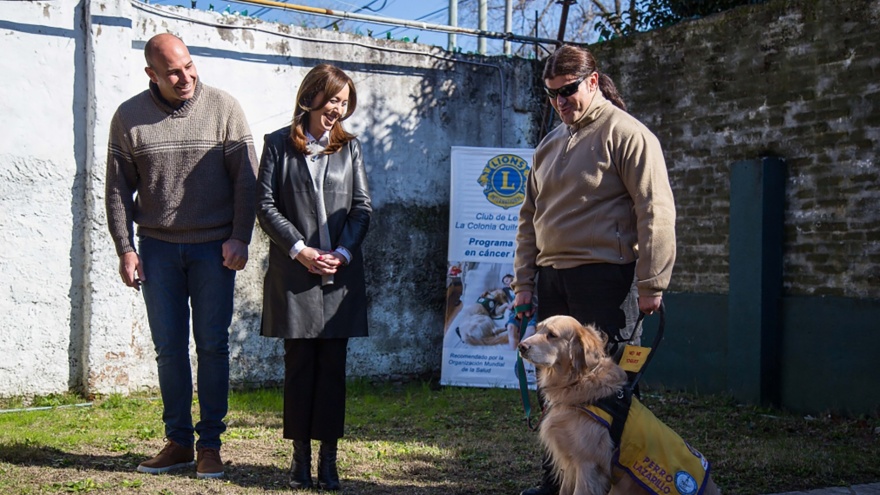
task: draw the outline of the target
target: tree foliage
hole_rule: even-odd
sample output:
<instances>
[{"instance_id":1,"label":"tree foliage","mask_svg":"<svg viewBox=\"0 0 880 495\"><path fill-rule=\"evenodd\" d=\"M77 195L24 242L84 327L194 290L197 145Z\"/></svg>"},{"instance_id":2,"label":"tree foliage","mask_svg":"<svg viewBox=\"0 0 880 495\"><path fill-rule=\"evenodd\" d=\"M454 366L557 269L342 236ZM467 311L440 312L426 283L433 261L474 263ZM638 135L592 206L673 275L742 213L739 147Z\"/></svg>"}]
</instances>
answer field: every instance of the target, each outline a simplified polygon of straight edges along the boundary
<instances>
[{"instance_id":1,"label":"tree foliage","mask_svg":"<svg viewBox=\"0 0 880 495\"><path fill-rule=\"evenodd\" d=\"M568 14L563 37L565 41L587 43L628 35L674 24L683 20L706 16L742 5L760 3L767 0L543 0L513 0L513 32L548 39L556 39L560 33L560 19L564 1L568 1ZM459 0L460 25L476 27L479 1L475 0ZM489 25L500 29L504 21L505 0L488 0ZM523 55L532 48L528 44L517 47L518 54Z\"/></svg>"},{"instance_id":2,"label":"tree foliage","mask_svg":"<svg viewBox=\"0 0 880 495\"><path fill-rule=\"evenodd\" d=\"M671 25L684 20L702 17L734 8L743 5L761 3L766 0L630 0L629 8L622 12L620 10L608 11L599 17L594 26L595 30L601 37L606 39L618 36L624 36L665 26ZM594 3L601 3L594 0Z\"/></svg>"}]
</instances>

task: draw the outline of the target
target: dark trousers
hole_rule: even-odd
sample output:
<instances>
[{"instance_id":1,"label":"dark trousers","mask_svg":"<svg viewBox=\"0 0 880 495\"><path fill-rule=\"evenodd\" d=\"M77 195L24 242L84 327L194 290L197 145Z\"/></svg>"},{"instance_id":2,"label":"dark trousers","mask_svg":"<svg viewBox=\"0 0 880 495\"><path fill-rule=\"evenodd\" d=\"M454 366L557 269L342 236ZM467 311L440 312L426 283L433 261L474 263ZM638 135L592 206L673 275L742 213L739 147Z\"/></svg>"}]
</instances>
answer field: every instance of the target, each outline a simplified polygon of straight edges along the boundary
<instances>
[{"instance_id":1,"label":"dark trousers","mask_svg":"<svg viewBox=\"0 0 880 495\"><path fill-rule=\"evenodd\" d=\"M345 375L348 339L285 339L285 366L283 438L302 441L312 440L334 441L342 437L344 432L346 385Z\"/></svg>"},{"instance_id":2,"label":"dark trousers","mask_svg":"<svg viewBox=\"0 0 880 495\"><path fill-rule=\"evenodd\" d=\"M555 269L551 267L539 267L536 289L539 322L555 315L565 315L572 316L583 324L593 324L607 335L614 335L618 332L626 340L637 344L640 340L641 328L633 328L638 316L638 301L634 275L635 263L621 265L601 263L603 264L587 264L567 269Z\"/></svg>"},{"instance_id":3,"label":"dark trousers","mask_svg":"<svg viewBox=\"0 0 880 495\"><path fill-rule=\"evenodd\" d=\"M557 314L572 316L583 324L592 324L608 335L618 332L629 342L637 345L640 341L641 326L634 328L638 315L638 301L634 275L635 263L625 265L607 264L587 264L568 269L557 269L550 267L539 267L536 285L536 291L539 322ZM619 359L623 351L623 343L616 349L615 358ZM544 398L539 387L538 393L540 404L544 407ZM610 340L607 351L613 351Z\"/></svg>"}]
</instances>

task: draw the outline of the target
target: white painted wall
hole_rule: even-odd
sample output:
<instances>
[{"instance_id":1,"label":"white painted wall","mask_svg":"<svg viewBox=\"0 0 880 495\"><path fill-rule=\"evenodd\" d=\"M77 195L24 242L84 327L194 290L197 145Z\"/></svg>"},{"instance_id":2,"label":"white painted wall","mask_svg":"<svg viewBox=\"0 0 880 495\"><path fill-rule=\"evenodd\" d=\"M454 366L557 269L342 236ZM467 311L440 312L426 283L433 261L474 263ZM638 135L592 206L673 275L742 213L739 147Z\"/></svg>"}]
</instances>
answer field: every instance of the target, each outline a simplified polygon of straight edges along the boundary
<instances>
[{"instance_id":1,"label":"white painted wall","mask_svg":"<svg viewBox=\"0 0 880 495\"><path fill-rule=\"evenodd\" d=\"M228 91L240 101L249 119L259 154L263 135L288 124L300 78L316 63L327 62L340 66L354 78L358 91L358 110L347 124L363 142L375 212L366 252L371 278L371 338L351 340L349 374L365 376L421 372L439 369L442 306L414 303L412 282L429 268L442 274L445 269L445 225L442 218L421 218L448 209L449 153L451 145L528 147L532 132L531 99L532 65L521 60L451 57L440 49L317 30L307 30L216 13L154 6L125 0L85 1L0 2L0 67L4 90L0 94L0 227L6 247L0 254L0 396L43 394L83 387L90 392L132 391L156 385L154 355L141 297L119 281L116 256L107 231L103 207L104 172L109 121L118 104L147 87L141 48L152 35L170 31L187 42L203 82ZM236 309L231 330L231 378L236 385L276 383L282 380L281 342L259 337L260 310L268 241L257 227L249 265L237 278ZM441 294L445 281L438 275L436 285L415 289ZM392 262L377 260L393 251Z\"/></svg>"},{"instance_id":2,"label":"white painted wall","mask_svg":"<svg viewBox=\"0 0 880 495\"><path fill-rule=\"evenodd\" d=\"M72 366L77 366L68 351L82 339L72 331L81 313L81 269L75 265L76 254L82 250L83 190L82 163L84 154L83 143L76 140L75 127L83 125L84 101L75 98L75 91L83 85L76 66L78 30L77 11L73 2L5 2L0 7L0 47L5 56L0 57L3 90L0 94L0 230L4 245L0 255L0 395L55 392L68 389Z\"/></svg>"}]
</instances>

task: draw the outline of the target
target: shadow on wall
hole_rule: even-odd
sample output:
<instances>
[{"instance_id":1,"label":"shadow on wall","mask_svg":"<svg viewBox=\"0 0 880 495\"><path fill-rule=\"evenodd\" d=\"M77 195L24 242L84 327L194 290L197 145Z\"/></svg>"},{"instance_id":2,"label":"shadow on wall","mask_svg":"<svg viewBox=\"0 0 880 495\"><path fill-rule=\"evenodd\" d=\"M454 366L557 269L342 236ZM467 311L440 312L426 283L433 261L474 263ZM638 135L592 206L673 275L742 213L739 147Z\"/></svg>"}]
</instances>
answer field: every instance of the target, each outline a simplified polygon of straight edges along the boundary
<instances>
[{"instance_id":1,"label":"shadow on wall","mask_svg":"<svg viewBox=\"0 0 880 495\"><path fill-rule=\"evenodd\" d=\"M498 79L498 69L438 60L429 68L370 63L353 63L328 60L294 59L305 68L321 62L334 63L352 76L358 88L359 108L347 127L358 134L363 146L374 209L370 231L363 246L368 284L370 339L351 339L348 366L349 376L381 376L399 374L420 374L440 369L448 231L450 146L455 145L498 146L501 105L493 104L494 114L486 115L486 103L500 101L499 85L483 84L489 78ZM249 338L259 334L261 281L267 265L268 239L257 226L251 260L259 260L237 279L237 307L231 342L232 382L260 380L281 382L283 348L275 339Z\"/></svg>"},{"instance_id":2,"label":"shadow on wall","mask_svg":"<svg viewBox=\"0 0 880 495\"><path fill-rule=\"evenodd\" d=\"M279 385L283 383L283 345L280 339L260 337L260 327L262 310L263 278L268 266L269 238L256 224L249 250L249 261L246 269L236 275L233 319L230 330L229 344L230 362L230 384L236 388L257 388L265 386Z\"/></svg>"},{"instance_id":3,"label":"shadow on wall","mask_svg":"<svg viewBox=\"0 0 880 495\"><path fill-rule=\"evenodd\" d=\"M450 146L501 146L505 74L500 67L474 59L448 60L446 52L378 41L363 60L344 59L345 51L325 50L328 58L299 57L286 53L268 55L220 49L197 43L188 45L193 56L306 69L321 63L334 63L352 76L358 88L359 108L347 127L358 134L363 146L374 209L372 225L363 247L367 274L371 338L351 340L348 368L350 376L379 376L393 374L417 374L439 370L441 353L448 227ZM280 383L283 379L283 347L278 340L259 337L263 276L267 267L268 239L256 226L249 267L237 275L235 312L230 336L231 382L236 385ZM323 46L323 40L303 36L306 45L300 53L310 53L309 45ZM141 50L144 41L134 41L131 48Z\"/></svg>"},{"instance_id":4,"label":"shadow on wall","mask_svg":"<svg viewBox=\"0 0 880 495\"><path fill-rule=\"evenodd\" d=\"M355 374L375 375L434 372L440 369L449 219L450 147L454 145L495 146L501 107L497 105L496 115L486 115L483 102L498 101L499 95L485 80L498 77L495 69L437 60L430 69L405 68L403 72L386 68L383 72L418 78L410 88L406 109L399 108L400 99L383 92L378 93L368 108L364 108L365 129L362 135L374 204L373 224L364 246L370 304L370 339L354 339L350 348L349 370ZM357 67L353 70L371 70Z\"/></svg>"}]
</instances>

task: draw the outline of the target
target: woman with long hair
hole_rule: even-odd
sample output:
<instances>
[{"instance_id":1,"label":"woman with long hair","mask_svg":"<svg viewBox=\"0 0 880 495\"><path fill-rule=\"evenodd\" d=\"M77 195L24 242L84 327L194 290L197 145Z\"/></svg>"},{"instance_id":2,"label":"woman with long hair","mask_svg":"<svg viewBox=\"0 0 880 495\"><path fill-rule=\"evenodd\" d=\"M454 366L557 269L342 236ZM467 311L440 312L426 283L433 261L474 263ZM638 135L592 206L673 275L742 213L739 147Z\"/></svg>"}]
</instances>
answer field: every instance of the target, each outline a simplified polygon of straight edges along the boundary
<instances>
[{"instance_id":1,"label":"woman with long hair","mask_svg":"<svg viewBox=\"0 0 880 495\"><path fill-rule=\"evenodd\" d=\"M357 94L352 79L336 66L322 64L313 68L305 77L297 93L292 124L267 135L259 169L257 189L257 219L271 240L268 269L265 275L261 335L284 339L285 361L283 437L294 442L289 484L294 488L314 488L311 469L311 440L320 441L317 475L319 486L326 490L340 490L337 468L337 444L344 430L347 343L349 338L367 336L367 299L361 246L369 226L372 210L361 146L356 137L345 130L342 123L356 110Z\"/></svg>"}]
</instances>

